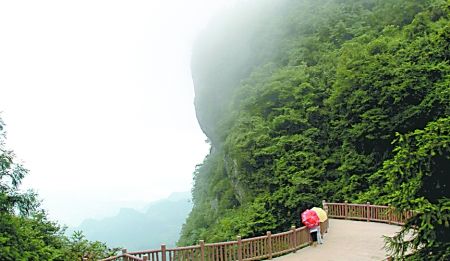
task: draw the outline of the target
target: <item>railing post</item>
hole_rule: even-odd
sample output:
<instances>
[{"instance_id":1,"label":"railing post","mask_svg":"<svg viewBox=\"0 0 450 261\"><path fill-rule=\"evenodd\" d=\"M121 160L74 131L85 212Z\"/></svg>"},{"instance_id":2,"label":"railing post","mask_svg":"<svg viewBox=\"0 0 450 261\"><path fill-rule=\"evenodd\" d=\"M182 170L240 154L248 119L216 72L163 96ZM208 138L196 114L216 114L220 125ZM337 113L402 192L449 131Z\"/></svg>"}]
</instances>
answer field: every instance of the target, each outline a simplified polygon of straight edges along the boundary
<instances>
[{"instance_id":1,"label":"railing post","mask_svg":"<svg viewBox=\"0 0 450 261\"><path fill-rule=\"evenodd\" d=\"M295 226L291 226L292 235L292 239L293 251L295 254L297 247L297 241L296 232L296 228Z\"/></svg>"},{"instance_id":2,"label":"railing post","mask_svg":"<svg viewBox=\"0 0 450 261\"><path fill-rule=\"evenodd\" d=\"M322 200L322 206L325 212L328 214L328 206L325 200Z\"/></svg>"},{"instance_id":3,"label":"railing post","mask_svg":"<svg viewBox=\"0 0 450 261\"><path fill-rule=\"evenodd\" d=\"M367 218L367 222L369 222L371 217L370 210L370 202L367 202L366 205L366 209L367 213L366 214Z\"/></svg>"},{"instance_id":4,"label":"railing post","mask_svg":"<svg viewBox=\"0 0 450 261\"><path fill-rule=\"evenodd\" d=\"M204 246L205 248L204 240L199 240L200 250L201 251L200 254L201 261L204 261L204 255L205 251Z\"/></svg>"},{"instance_id":5,"label":"railing post","mask_svg":"<svg viewBox=\"0 0 450 261\"><path fill-rule=\"evenodd\" d=\"M237 236L238 246L237 253L238 251L238 260L241 261L243 260L242 251L242 241L241 236Z\"/></svg>"},{"instance_id":6,"label":"railing post","mask_svg":"<svg viewBox=\"0 0 450 261\"><path fill-rule=\"evenodd\" d=\"M269 255L269 259L272 259L272 247L271 232L269 231L267 231L267 239L268 249Z\"/></svg>"},{"instance_id":7,"label":"railing post","mask_svg":"<svg viewBox=\"0 0 450 261\"><path fill-rule=\"evenodd\" d=\"M162 261L166 261L166 245L164 244L162 244L161 247Z\"/></svg>"},{"instance_id":8,"label":"railing post","mask_svg":"<svg viewBox=\"0 0 450 261\"><path fill-rule=\"evenodd\" d=\"M127 249L122 249L122 254L126 254L127 253ZM127 259L129 258L125 256L124 255L122 259L125 261L129 260Z\"/></svg>"},{"instance_id":9,"label":"railing post","mask_svg":"<svg viewBox=\"0 0 450 261\"><path fill-rule=\"evenodd\" d=\"M388 204L388 214L387 212L388 216L388 224L391 224L392 222L392 211L391 206L392 205Z\"/></svg>"},{"instance_id":10,"label":"railing post","mask_svg":"<svg viewBox=\"0 0 450 261\"><path fill-rule=\"evenodd\" d=\"M348 217L348 201L345 201L344 208L344 214L346 220Z\"/></svg>"}]
</instances>

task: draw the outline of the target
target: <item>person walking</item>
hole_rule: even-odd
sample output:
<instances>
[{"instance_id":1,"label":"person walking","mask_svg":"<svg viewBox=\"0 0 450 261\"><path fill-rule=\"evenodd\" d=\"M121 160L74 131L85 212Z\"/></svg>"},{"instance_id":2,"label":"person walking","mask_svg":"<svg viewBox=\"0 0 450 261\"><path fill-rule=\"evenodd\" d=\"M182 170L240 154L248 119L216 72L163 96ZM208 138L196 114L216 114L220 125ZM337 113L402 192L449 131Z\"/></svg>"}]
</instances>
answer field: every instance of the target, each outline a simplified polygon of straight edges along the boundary
<instances>
[{"instance_id":1,"label":"person walking","mask_svg":"<svg viewBox=\"0 0 450 261\"><path fill-rule=\"evenodd\" d=\"M309 229L313 242L313 246L316 246L318 242L318 244L323 244L323 241L322 236L320 230L320 225L318 225L314 227L310 229Z\"/></svg>"},{"instance_id":2,"label":"person walking","mask_svg":"<svg viewBox=\"0 0 450 261\"><path fill-rule=\"evenodd\" d=\"M309 230L312 240L312 246L317 246L318 241L321 245L323 243L322 239L320 235L320 227L319 218L316 212L308 209L301 214L301 218L302 222Z\"/></svg>"},{"instance_id":3,"label":"person walking","mask_svg":"<svg viewBox=\"0 0 450 261\"><path fill-rule=\"evenodd\" d=\"M314 207L310 210L315 211L319 218L318 237L318 242L319 244L323 244L322 229L323 226L323 232L326 233L328 226L328 217L326 211L325 212L322 208L316 207Z\"/></svg>"}]
</instances>

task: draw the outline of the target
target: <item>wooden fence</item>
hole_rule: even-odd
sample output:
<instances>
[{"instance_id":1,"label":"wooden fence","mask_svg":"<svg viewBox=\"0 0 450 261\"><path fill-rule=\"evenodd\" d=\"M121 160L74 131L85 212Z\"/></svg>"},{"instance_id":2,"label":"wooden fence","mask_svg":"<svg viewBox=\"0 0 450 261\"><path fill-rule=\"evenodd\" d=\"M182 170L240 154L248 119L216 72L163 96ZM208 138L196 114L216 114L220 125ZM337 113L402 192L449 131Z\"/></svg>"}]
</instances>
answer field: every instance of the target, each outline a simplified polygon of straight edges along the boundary
<instances>
[{"instance_id":1,"label":"wooden fence","mask_svg":"<svg viewBox=\"0 0 450 261\"><path fill-rule=\"evenodd\" d=\"M237 261L244 261L268 259L272 259L272 257L288 253L310 245L312 241L310 235L309 230L305 227L298 228L292 227L289 231L273 234L269 231L265 235L251 238L243 239L237 235L237 240L217 243L206 243L200 240L198 245L184 247L168 248L163 244L160 249L128 252L125 248L120 255L107 258L101 261ZM323 207L330 218L340 218L358 220L381 222L401 225L414 214L410 211L403 213L398 213L392 208L388 206L381 206L366 204L330 203L323 202ZM326 233L328 229L328 220L320 224L322 234Z\"/></svg>"},{"instance_id":2,"label":"wooden fence","mask_svg":"<svg viewBox=\"0 0 450 261\"><path fill-rule=\"evenodd\" d=\"M407 220L413 216L413 211L406 211L402 213L397 212L394 208L388 206L370 205L370 203L362 204L350 204L346 202L344 203L325 203L324 208L328 212L328 217L333 218L339 218L357 220L361 220L369 222L372 221L385 223L399 225L403 225Z\"/></svg>"}]
</instances>

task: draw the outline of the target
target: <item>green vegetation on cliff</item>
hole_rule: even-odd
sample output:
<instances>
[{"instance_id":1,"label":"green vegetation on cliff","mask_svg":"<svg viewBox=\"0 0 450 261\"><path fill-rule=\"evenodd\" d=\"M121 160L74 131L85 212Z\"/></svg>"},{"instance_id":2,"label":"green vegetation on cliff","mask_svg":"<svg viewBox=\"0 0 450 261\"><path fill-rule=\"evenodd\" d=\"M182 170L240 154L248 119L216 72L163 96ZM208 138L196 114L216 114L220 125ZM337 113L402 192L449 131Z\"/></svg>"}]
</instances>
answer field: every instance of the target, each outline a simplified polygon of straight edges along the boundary
<instances>
[{"instance_id":1,"label":"green vegetation on cliff","mask_svg":"<svg viewBox=\"0 0 450 261\"><path fill-rule=\"evenodd\" d=\"M406 228L419 228L414 246L424 250L416 255L428 255L430 250L444 257L449 242L449 205L448 180L450 145L448 129L450 110L450 2L445 0L285 0L281 1L247 1L214 20L199 39L193 54L192 69L196 95L195 101L198 119L212 146L211 152L194 173L193 209L183 229L179 245L192 244L201 238L210 242L234 239L237 234L246 237L264 234L268 230L275 232L286 230L292 225L300 226L299 213L308 207L320 204L321 200L363 202L391 204L400 209L412 209L420 213ZM399 253L397 244L390 244Z\"/></svg>"}]
</instances>

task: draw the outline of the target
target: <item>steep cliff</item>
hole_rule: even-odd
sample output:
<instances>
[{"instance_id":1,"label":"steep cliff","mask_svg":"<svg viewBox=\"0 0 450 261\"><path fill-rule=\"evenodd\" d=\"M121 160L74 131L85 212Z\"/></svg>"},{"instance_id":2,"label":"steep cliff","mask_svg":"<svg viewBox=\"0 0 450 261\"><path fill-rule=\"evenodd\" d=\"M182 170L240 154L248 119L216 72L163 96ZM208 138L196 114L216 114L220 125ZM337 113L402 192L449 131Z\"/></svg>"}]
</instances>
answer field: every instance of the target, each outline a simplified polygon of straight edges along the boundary
<instances>
[{"instance_id":1,"label":"steep cliff","mask_svg":"<svg viewBox=\"0 0 450 261\"><path fill-rule=\"evenodd\" d=\"M287 0L283 1L245 1L214 20L198 40L192 57L192 68L196 95L195 102L199 123L211 142L212 151L195 171L193 193L194 207L183 229L179 244L190 244L199 239L214 241L234 239L236 235L251 236L262 234L267 230L280 231L299 224L299 213L308 207L319 204L322 199L362 201L378 198L387 202L391 191L384 186L388 175L380 176L383 163L395 156L396 133L413 133L450 114L449 17L449 5L447 1L433 0L306 0L300 1ZM439 163L437 172L448 163ZM444 180L439 180L439 186L448 185Z\"/></svg>"}]
</instances>

